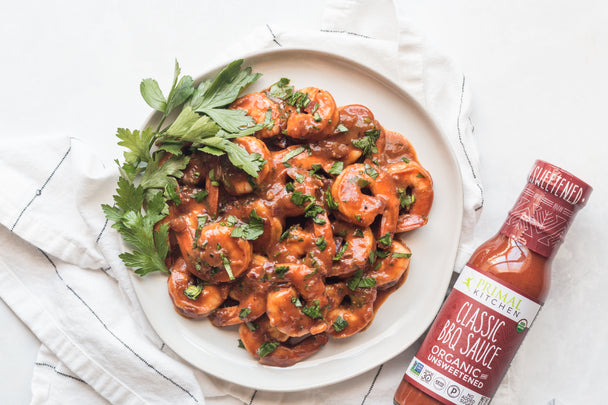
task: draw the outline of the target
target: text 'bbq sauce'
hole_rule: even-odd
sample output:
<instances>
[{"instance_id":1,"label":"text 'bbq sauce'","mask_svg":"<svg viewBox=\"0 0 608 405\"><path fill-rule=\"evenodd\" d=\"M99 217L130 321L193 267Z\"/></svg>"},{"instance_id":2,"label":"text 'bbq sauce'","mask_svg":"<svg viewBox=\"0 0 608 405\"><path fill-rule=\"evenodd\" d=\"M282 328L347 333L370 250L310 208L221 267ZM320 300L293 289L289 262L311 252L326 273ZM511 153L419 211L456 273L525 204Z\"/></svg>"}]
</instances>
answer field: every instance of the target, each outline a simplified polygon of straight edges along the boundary
<instances>
[{"instance_id":1,"label":"text 'bbq sauce'","mask_svg":"<svg viewBox=\"0 0 608 405\"><path fill-rule=\"evenodd\" d=\"M484 243L475 251L463 270L437 316L416 355L408 367L394 398L395 405L460 404L484 405L489 403L516 352L546 297L549 288L551 260L562 240L576 212L585 205L592 190L590 186L564 170L543 161L536 161L528 177L527 184L497 235Z\"/></svg>"}]
</instances>

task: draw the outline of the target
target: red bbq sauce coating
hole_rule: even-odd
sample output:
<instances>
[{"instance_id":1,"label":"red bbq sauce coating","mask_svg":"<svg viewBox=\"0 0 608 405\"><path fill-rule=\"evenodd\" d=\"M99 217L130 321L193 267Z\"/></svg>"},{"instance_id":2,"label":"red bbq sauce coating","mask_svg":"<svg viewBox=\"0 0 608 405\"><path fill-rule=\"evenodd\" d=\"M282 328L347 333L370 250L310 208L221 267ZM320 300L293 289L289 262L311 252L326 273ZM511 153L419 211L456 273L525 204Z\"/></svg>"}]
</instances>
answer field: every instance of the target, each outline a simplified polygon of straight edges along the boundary
<instances>
[{"instance_id":1,"label":"red bbq sauce coating","mask_svg":"<svg viewBox=\"0 0 608 405\"><path fill-rule=\"evenodd\" d=\"M541 305L549 292L551 261L577 211L585 205L592 190L590 186L564 170L543 161L536 161L529 175L527 184L500 230L497 234L477 248L468 262L467 266ZM448 387L442 387L440 383L435 385L436 391L430 388L432 384L425 385L406 373L395 394L394 404L401 405L454 404L467 388L452 396L447 395ZM438 330L452 319L452 325L457 323L463 308L469 304L465 302L458 313L454 308L458 308L461 302L451 296L459 293L455 287L444 304L416 356L422 357L431 350L435 353L442 352L437 347L445 348L444 353L450 353L449 343L443 345L435 343L443 332ZM480 404L489 402L525 334L525 329L516 343L506 350L507 354L500 364L493 364L494 368L487 379L477 380L480 385L493 381L496 387L491 387L491 392L478 390ZM440 380L444 374L440 374L439 378L435 373L433 382ZM449 305L454 299L459 304L455 307ZM433 343L433 349L427 349Z\"/></svg>"}]
</instances>

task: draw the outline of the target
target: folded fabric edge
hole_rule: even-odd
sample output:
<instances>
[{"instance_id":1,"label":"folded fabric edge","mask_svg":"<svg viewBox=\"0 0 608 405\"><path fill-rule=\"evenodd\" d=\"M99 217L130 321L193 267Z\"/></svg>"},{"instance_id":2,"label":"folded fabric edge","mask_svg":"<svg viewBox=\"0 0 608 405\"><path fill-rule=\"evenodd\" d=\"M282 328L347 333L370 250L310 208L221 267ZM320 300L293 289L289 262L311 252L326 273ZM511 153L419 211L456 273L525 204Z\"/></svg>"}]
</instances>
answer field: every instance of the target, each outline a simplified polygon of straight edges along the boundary
<instances>
[{"instance_id":1,"label":"folded fabric edge","mask_svg":"<svg viewBox=\"0 0 608 405\"><path fill-rule=\"evenodd\" d=\"M0 297L29 328L36 337L42 342L75 373L104 397L113 403L130 404L141 404L146 403L143 399L117 379L108 371L87 355L57 324L53 317L37 299L30 294L30 292L8 266L0 261ZM31 305L23 305L24 301Z\"/></svg>"}]
</instances>

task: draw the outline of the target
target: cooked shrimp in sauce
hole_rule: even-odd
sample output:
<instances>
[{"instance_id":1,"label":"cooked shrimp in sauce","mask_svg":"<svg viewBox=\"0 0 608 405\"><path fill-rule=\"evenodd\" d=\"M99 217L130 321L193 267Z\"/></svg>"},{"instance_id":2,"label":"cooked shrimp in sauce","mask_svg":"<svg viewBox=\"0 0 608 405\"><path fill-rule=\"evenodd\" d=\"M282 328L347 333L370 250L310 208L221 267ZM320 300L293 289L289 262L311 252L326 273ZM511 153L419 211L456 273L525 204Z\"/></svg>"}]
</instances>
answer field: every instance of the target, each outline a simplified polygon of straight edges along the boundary
<instances>
[{"instance_id":1,"label":"cooked shrimp in sauce","mask_svg":"<svg viewBox=\"0 0 608 405\"><path fill-rule=\"evenodd\" d=\"M259 163L258 176L252 176L232 164L225 155L208 154L201 150L190 151L188 164L177 182L177 196L169 202L169 214L155 225L168 224L170 252L166 262L171 271L168 281L169 294L178 313L189 318L209 318L215 327L238 325L242 346L262 364L279 367L290 366L315 354L332 338L345 338L364 331L371 325L379 303L401 285L407 276L412 253L406 244L407 233L427 224L433 200L433 184L429 172L422 167L412 145L405 136L384 128L369 108L355 103L340 107L328 90L311 87L296 90L285 78L266 89L239 98L228 107L248 115L258 124L247 136L233 138L234 143Z\"/></svg>"}]
</instances>

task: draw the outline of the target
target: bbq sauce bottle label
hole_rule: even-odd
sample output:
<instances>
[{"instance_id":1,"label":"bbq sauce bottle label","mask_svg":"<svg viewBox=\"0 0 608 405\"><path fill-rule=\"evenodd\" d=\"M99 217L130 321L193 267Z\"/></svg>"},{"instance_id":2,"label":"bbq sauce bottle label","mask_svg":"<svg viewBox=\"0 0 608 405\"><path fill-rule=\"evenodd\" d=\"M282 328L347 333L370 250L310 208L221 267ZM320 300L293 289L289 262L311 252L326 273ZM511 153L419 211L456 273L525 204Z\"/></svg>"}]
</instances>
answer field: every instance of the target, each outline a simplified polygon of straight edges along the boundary
<instances>
[{"instance_id":1,"label":"bbq sauce bottle label","mask_svg":"<svg viewBox=\"0 0 608 405\"><path fill-rule=\"evenodd\" d=\"M467 265L462 271L451 292L434 322L418 352L407 369L405 377L409 383L445 404L483 405L489 403L519 346L523 340L541 306L539 302L508 286L488 273L482 273Z\"/></svg>"}]
</instances>

